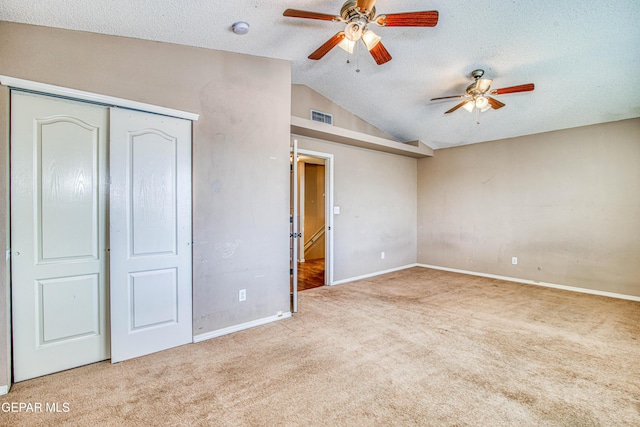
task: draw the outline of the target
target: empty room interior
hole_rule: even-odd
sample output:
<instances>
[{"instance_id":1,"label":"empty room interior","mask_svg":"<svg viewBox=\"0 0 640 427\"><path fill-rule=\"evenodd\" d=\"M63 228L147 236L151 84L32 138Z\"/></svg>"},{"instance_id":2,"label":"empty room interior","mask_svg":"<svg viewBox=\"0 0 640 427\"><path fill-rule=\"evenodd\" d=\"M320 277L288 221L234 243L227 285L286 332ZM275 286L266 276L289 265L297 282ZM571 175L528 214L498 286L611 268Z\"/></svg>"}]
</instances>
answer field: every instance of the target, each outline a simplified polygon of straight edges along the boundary
<instances>
[{"instance_id":1,"label":"empty room interior","mask_svg":"<svg viewBox=\"0 0 640 427\"><path fill-rule=\"evenodd\" d=\"M157 2L54 0L44 3L4 0L0 8L0 198L0 237L5 242L6 262L0 264L0 425L487 425L640 425L640 95L635 74L640 68L640 4L634 1L536 2L493 0L482 3L366 0L275 2Z\"/></svg>"}]
</instances>

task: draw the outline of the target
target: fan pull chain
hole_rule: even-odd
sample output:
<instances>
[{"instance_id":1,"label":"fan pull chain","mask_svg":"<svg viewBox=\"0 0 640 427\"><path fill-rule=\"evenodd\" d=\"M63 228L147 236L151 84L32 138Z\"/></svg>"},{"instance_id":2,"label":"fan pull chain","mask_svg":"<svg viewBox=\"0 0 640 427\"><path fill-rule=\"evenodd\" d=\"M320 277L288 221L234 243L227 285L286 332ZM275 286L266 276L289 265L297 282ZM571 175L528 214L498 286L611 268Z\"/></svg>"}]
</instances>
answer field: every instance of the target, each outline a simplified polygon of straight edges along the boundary
<instances>
[{"instance_id":1,"label":"fan pull chain","mask_svg":"<svg viewBox=\"0 0 640 427\"><path fill-rule=\"evenodd\" d=\"M360 71L359 65L360 51L360 47L358 43L356 43L353 50L353 53L346 52L347 54L347 58L346 63L349 64L351 63L351 58L350 60L351 55L354 55L356 59L356 69L355 71L359 73Z\"/></svg>"}]
</instances>

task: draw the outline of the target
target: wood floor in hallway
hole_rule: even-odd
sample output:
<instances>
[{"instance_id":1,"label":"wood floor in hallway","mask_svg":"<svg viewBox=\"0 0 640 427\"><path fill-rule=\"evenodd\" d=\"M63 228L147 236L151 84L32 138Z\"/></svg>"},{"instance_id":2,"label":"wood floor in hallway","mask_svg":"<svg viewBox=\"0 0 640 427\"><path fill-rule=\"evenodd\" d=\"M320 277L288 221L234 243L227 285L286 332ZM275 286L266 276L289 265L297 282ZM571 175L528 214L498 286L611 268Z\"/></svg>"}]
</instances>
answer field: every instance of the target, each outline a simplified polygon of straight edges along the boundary
<instances>
[{"instance_id":1,"label":"wood floor in hallway","mask_svg":"<svg viewBox=\"0 0 640 427\"><path fill-rule=\"evenodd\" d=\"M319 287L324 285L325 260L323 259L306 260L305 262L298 263L298 290L300 291Z\"/></svg>"}]
</instances>

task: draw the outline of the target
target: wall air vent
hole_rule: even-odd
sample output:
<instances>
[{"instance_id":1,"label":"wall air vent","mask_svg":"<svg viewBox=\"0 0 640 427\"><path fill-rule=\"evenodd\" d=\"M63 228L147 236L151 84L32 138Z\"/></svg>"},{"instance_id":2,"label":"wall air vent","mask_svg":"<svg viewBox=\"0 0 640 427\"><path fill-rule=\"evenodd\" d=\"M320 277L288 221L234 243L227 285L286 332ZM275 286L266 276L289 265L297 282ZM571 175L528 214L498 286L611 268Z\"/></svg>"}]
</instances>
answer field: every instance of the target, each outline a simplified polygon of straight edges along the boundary
<instances>
[{"instance_id":1,"label":"wall air vent","mask_svg":"<svg viewBox=\"0 0 640 427\"><path fill-rule=\"evenodd\" d=\"M315 110L311 110L311 120L314 121L331 125L333 125L333 116L330 114L322 112Z\"/></svg>"}]
</instances>

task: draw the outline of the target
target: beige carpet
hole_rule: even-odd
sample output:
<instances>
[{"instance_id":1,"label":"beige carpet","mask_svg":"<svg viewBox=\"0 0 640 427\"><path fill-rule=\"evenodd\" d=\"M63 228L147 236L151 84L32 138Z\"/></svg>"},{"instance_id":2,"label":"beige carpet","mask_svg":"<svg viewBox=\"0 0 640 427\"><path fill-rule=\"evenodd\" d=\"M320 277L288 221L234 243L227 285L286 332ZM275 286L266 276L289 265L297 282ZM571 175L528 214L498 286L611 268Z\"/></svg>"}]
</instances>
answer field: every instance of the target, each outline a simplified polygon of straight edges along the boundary
<instances>
[{"instance_id":1,"label":"beige carpet","mask_svg":"<svg viewBox=\"0 0 640 427\"><path fill-rule=\"evenodd\" d=\"M175 425L272 426L342 425L347 426L400 425L457 426L640 426L640 303L418 268L414 268L362 281L300 292L299 313L290 319L113 365L104 362L16 384L8 395L0 396L0 404L21 403L59 403L59 413L0 413L0 425L165 426Z\"/></svg>"}]
</instances>

